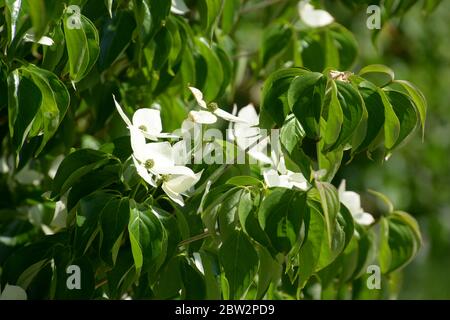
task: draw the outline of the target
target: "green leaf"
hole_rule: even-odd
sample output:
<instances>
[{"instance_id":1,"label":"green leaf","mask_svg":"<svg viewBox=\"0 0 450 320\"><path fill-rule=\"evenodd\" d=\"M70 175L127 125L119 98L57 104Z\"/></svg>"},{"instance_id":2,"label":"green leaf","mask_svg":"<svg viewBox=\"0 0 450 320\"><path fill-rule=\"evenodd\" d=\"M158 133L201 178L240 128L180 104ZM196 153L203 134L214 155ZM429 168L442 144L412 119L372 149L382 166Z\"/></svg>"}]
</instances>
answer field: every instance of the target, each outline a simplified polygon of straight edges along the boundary
<instances>
[{"instance_id":1,"label":"green leaf","mask_svg":"<svg viewBox=\"0 0 450 320\"><path fill-rule=\"evenodd\" d=\"M302 172L305 177L309 177L311 173L311 159L307 156L302 148L303 140L305 138L306 134L300 123L293 114L287 116L286 120L280 130L280 140L281 146L285 159L286 168L294 172Z\"/></svg>"},{"instance_id":2,"label":"green leaf","mask_svg":"<svg viewBox=\"0 0 450 320\"><path fill-rule=\"evenodd\" d=\"M20 70L18 68L12 72L8 78L8 105L9 129L13 144L18 152L20 150L31 128L32 123L41 105L42 98L42 94L38 87L34 84L32 80L25 77L20 77Z\"/></svg>"},{"instance_id":3,"label":"green leaf","mask_svg":"<svg viewBox=\"0 0 450 320\"><path fill-rule=\"evenodd\" d=\"M128 197L121 199L115 199L108 204L102 212L100 219L102 240L101 245L101 253L104 260L115 264L118 252L117 247L120 243L124 232L128 224L130 212Z\"/></svg>"},{"instance_id":4,"label":"green leaf","mask_svg":"<svg viewBox=\"0 0 450 320\"><path fill-rule=\"evenodd\" d=\"M202 28L204 29L206 35L209 37L212 35L213 28L215 25L217 18L219 17L222 4L222 0L200 0L198 4L199 11L200 15Z\"/></svg>"},{"instance_id":5,"label":"green leaf","mask_svg":"<svg viewBox=\"0 0 450 320\"><path fill-rule=\"evenodd\" d=\"M98 235L101 227L99 225L101 216L108 206L110 202L114 201L114 196L103 191L95 192L81 199L77 208L76 225L74 239L74 247L76 256L80 257L84 255Z\"/></svg>"},{"instance_id":6,"label":"green leaf","mask_svg":"<svg viewBox=\"0 0 450 320\"><path fill-rule=\"evenodd\" d=\"M70 97L66 87L58 78L56 75L44 69L39 68L31 64L26 67L21 68L21 72L24 77L30 78L39 89L41 93L41 105L36 116L39 122L35 121L31 130L31 137L43 132L43 138L39 148L38 149L35 154L37 156L45 146L50 138L54 135L60 124L70 104ZM37 128L39 132L32 132Z\"/></svg>"},{"instance_id":7,"label":"green leaf","mask_svg":"<svg viewBox=\"0 0 450 320\"><path fill-rule=\"evenodd\" d=\"M185 259L181 259L180 264L181 276L184 286L182 297L183 299L192 300L200 300L205 299L206 293L206 288L204 276L202 274L191 261L186 258Z\"/></svg>"},{"instance_id":8,"label":"green leaf","mask_svg":"<svg viewBox=\"0 0 450 320\"><path fill-rule=\"evenodd\" d=\"M322 182L323 181L331 182L341 165L343 156L344 147L342 146L335 149L331 151L326 151L325 143L325 139L321 139L319 143L318 150L318 155L317 153L319 168L326 170L325 174L321 178ZM321 119L321 130L324 131L326 127L325 120Z\"/></svg>"},{"instance_id":9,"label":"green leaf","mask_svg":"<svg viewBox=\"0 0 450 320\"><path fill-rule=\"evenodd\" d=\"M250 237L264 246L272 253L274 251L270 240L266 232L265 233L258 221L258 213L259 199L254 199L250 190L243 190L239 201L238 210L238 215L240 224L242 228Z\"/></svg>"},{"instance_id":10,"label":"green leaf","mask_svg":"<svg viewBox=\"0 0 450 320\"><path fill-rule=\"evenodd\" d=\"M359 84L359 92L363 99L366 110L367 110L366 129L365 137L354 152L358 152L363 150L369 147L376 139L382 129L385 122L385 112L383 102L377 88L369 82L365 81Z\"/></svg>"},{"instance_id":11,"label":"green leaf","mask_svg":"<svg viewBox=\"0 0 450 320\"><path fill-rule=\"evenodd\" d=\"M146 209L142 210L132 205L130 212L130 218L128 226L128 231L130 239L134 262L137 270L145 270L150 269L156 271L164 260L167 246L167 234L160 221L154 213L152 209Z\"/></svg>"},{"instance_id":12,"label":"green leaf","mask_svg":"<svg viewBox=\"0 0 450 320\"><path fill-rule=\"evenodd\" d=\"M383 90L379 89L378 92L380 96L384 106L385 121L384 124L385 146L387 150L391 150L395 145L400 133L400 122L388 98Z\"/></svg>"},{"instance_id":13,"label":"green leaf","mask_svg":"<svg viewBox=\"0 0 450 320\"><path fill-rule=\"evenodd\" d=\"M213 45L212 47L215 53L221 62L221 65L223 73L223 80L218 94L217 95L218 97L222 96L225 92L231 81L233 76L233 63L230 57L226 51L220 47L216 45Z\"/></svg>"},{"instance_id":14,"label":"green leaf","mask_svg":"<svg viewBox=\"0 0 450 320\"><path fill-rule=\"evenodd\" d=\"M282 270L282 266L274 259L270 253L265 247L261 246L256 246L257 254L258 252L259 262L258 277L257 288L256 299L262 299L266 293L271 283L274 283L281 275Z\"/></svg>"},{"instance_id":15,"label":"green leaf","mask_svg":"<svg viewBox=\"0 0 450 320\"><path fill-rule=\"evenodd\" d=\"M240 204L240 200L243 193L243 189L236 189L228 192L226 197L222 200L220 204L217 208L217 214L220 233L222 238L225 239L234 232L237 226L238 218L238 209Z\"/></svg>"},{"instance_id":16,"label":"green leaf","mask_svg":"<svg viewBox=\"0 0 450 320\"><path fill-rule=\"evenodd\" d=\"M325 223L328 237L328 242L331 247L332 243L332 236L334 232L334 228L336 223L336 218L340 209L340 202L338 197L338 193L335 187L329 183L316 181L316 186L320 196L320 201L323 211L325 219Z\"/></svg>"},{"instance_id":17,"label":"green leaf","mask_svg":"<svg viewBox=\"0 0 450 320\"><path fill-rule=\"evenodd\" d=\"M70 211L74 207L75 207L79 200L84 197L95 191L100 190L114 183L120 182L120 175L121 165L117 163L112 163L96 169L89 172L89 174L85 174L82 176L72 185L67 198L67 210Z\"/></svg>"},{"instance_id":18,"label":"green leaf","mask_svg":"<svg viewBox=\"0 0 450 320\"><path fill-rule=\"evenodd\" d=\"M119 11L114 17L104 24L102 35L100 42L100 52L98 62L99 70L102 71L110 67L123 53L130 43L133 31L136 27L136 23L131 12L129 11Z\"/></svg>"},{"instance_id":19,"label":"green leaf","mask_svg":"<svg viewBox=\"0 0 450 320\"><path fill-rule=\"evenodd\" d=\"M393 82L395 77L394 71L388 67L384 65L376 64L372 65L369 65L361 69L359 73L357 73L361 76L366 76L363 78L367 78L371 81L374 82L377 86L382 87L386 86L388 84ZM383 77L381 79L375 78L368 76L369 74L373 74L378 75Z\"/></svg>"},{"instance_id":20,"label":"green leaf","mask_svg":"<svg viewBox=\"0 0 450 320\"><path fill-rule=\"evenodd\" d=\"M320 117L322 110L322 105L325 88L325 79L321 73L313 72L307 72L302 75L297 76L290 84L287 97L289 106L292 111L301 124L305 131L307 136L313 139L319 138L320 124Z\"/></svg>"},{"instance_id":21,"label":"green leaf","mask_svg":"<svg viewBox=\"0 0 450 320\"><path fill-rule=\"evenodd\" d=\"M109 156L102 152L90 149L80 149L68 155L61 163L54 178L51 197L63 194L79 179L84 175L106 164L109 160Z\"/></svg>"},{"instance_id":22,"label":"green leaf","mask_svg":"<svg viewBox=\"0 0 450 320\"><path fill-rule=\"evenodd\" d=\"M171 6L171 1L151 0L143 0L143 1L148 3L149 5L150 10L152 19L152 34L156 34L164 24L165 22L166 17L169 15Z\"/></svg>"},{"instance_id":23,"label":"green leaf","mask_svg":"<svg viewBox=\"0 0 450 320\"><path fill-rule=\"evenodd\" d=\"M309 214L305 217L306 233L305 240L298 253L299 265L298 273L299 279L299 287L302 288L306 285L307 281L314 272L319 259L325 231L325 225L323 217L320 212L311 207Z\"/></svg>"},{"instance_id":24,"label":"green leaf","mask_svg":"<svg viewBox=\"0 0 450 320\"><path fill-rule=\"evenodd\" d=\"M269 76L265 82L263 87L262 96L260 116L260 126L265 129L271 129L276 124L280 127L284 122L286 117L290 110L286 100L286 94L293 79L297 76L304 75L308 73L305 69L297 68L290 68L276 71Z\"/></svg>"},{"instance_id":25,"label":"green leaf","mask_svg":"<svg viewBox=\"0 0 450 320\"><path fill-rule=\"evenodd\" d=\"M68 23L64 23L64 30L69 61L70 78L74 83L78 82L86 76L92 68L97 60L100 51L99 44L99 38L97 30L94 24L86 17L80 14L80 28L68 26ZM69 16L65 17L65 21L69 21Z\"/></svg>"},{"instance_id":26,"label":"green leaf","mask_svg":"<svg viewBox=\"0 0 450 320\"><path fill-rule=\"evenodd\" d=\"M322 245L321 247L319 261L316 267L316 271L322 270L333 263L345 249L350 242L354 234L354 221L352 216L348 210L345 206L341 206L339 212L336 217L336 222L333 230L331 236L331 245L326 241L322 241ZM327 228L325 228L326 233L326 237L330 238L330 235Z\"/></svg>"},{"instance_id":27,"label":"green leaf","mask_svg":"<svg viewBox=\"0 0 450 320\"><path fill-rule=\"evenodd\" d=\"M278 24L276 23L271 25L264 31L263 36L260 53L260 60L262 66L266 66L270 60L282 54L287 48L292 39L293 34L292 29L288 24Z\"/></svg>"},{"instance_id":28,"label":"green leaf","mask_svg":"<svg viewBox=\"0 0 450 320\"><path fill-rule=\"evenodd\" d=\"M156 34L154 38L155 48L155 52L153 60L153 68L156 70L160 70L166 62L169 57L172 45L172 37L167 27L161 27L157 34Z\"/></svg>"},{"instance_id":29,"label":"green leaf","mask_svg":"<svg viewBox=\"0 0 450 320\"><path fill-rule=\"evenodd\" d=\"M222 30L225 34L229 34L232 30L239 17L239 13L241 6L241 0L224 0L223 5L222 20L221 24Z\"/></svg>"},{"instance_id":30,"label":"green leaf","mask_svg":"<svg viewBox=\"0 0 450 320\"><path fill-rule=\"evenodd\" d=\"M262 185L262 181L254 177L250 176L236 176L231 178L225 183L227 184L231 184L237 186L260 186Z\"/></svg>"},{"instance_id":31,"label":"green leaf","mask_svg":"<svg viewBox=\"0 0 450 320\"><path fill-rule=\"evenodd\" d=\"M427 108L427 102L424 95L423 94L415 85L408 81L402 80L397 80L393 83L399 84L407 91L409 95L413 102L419 116L422 129L422 138L423 140L425 129L426 116Z\"/></svg>"},{"instance_id":32,"label":"green leaf","mask_svg":"<svg viewBox=\"0 0 450 320\"><path fill-rule=\"evenodd\" d=\"M326 122L325 131L323 135L324 145L325 149L334 144L337 140L339 136L343 122L344 118L343 111L340 104L338 97L338 93L336 84L333 80L331 83L331 88L327 110L327 118Z\"/></svg>"},{"instance_id":33,"label":"green leaf","mask_svg":"<svg viewBox=\"0 0 450 320\"><path fill-rule=\"evenodd\" d=\"M51 21L58 21L63 13L64 9L64 3L59 1L49 0L26 0L21 2L27 2L29 6L29 15L30 13L33 29L33 33L36 39L40 39L44 35L47 30L48 26Z\"/></svg>"},{"instance_id":34,"label":"green leaf","mask_svg":"<svg viewBox=\"0 0 450 320\"><path fill-rule=\"evenodd\" d=\"M363 116L364 110L363 102L361 97L358 92L351 84L336 80L336 84L338 92L338 100L343 112L343 120L341 130L338 138L334 144L326 151L330 151L341 146L343 146L351 140L352 136L358 127L360 123Z\"/></svg>"},{"instance_id":35,"label":"green leaf","mask_svg":"<svg viewBox=\"0 0 450 320\"><path fill-rule=\"evenodd\" d=\"M206 64L205 77L204 82L201 87L205 98L207 101L211 101L217 98L222 89L222 85L224 80L224 75L221 62L219 58L216 54L212 47L208 43L205 38L197 38L195 42L197 49L204 60Z\"/></svg>"},{"instance_id":36,"label":"green leaf","mask_svg":"<svg viewBox=\"0 0 450 320\"><path fill-rule=\"evenodd\" d=\"M8 44L10 44L15 40L17 35L21 35L31 26L26 24L29 17L27 13L30 12L29 3L28 1L5 0L6 12L6 18L8 30Z\"/></svg>"},{"instance_id":37,"label":"green leaf","mask_svg":"<svg viewBox=\"0 0 450 320\"><path fill-rule=\"evenodd\" d=\"M402 142L413 132L416 127L418 120L413 102L408 96L400 92L390 90L386 91L386 95L389 100L398 119L400 124L400 130L396 141L391 150L398 146Z\"/></svg>"},{"instance_id":38,"label":"green leaf","mask_svg":"<svg viewBox=\"0 0 450 320\"><path fill-rule=\"evenodd\" d=\"M44 46L43 51L43 56L42 67L50 71L54 70L63 57L65 50L65 41L64 34L62 30L61 23L55 26L53 31L50 35L55 44L51 46Z\"/></svg>"},{"instance_id":39,"label":"green leaf","mask_svg":"<svg viewBox=\"0 0 450 320\"><path fill-rule=\"evenodd\" d=\"M295 246L300 236L300 231L303 220L303 216L306 210L306 193L296 190L292 190L284 188L275 188L263 199L258 214L260 225L267 234L272 244L277 251L286 253L290 251L293 246Z\"/></svg>"},{"instance_id":40,"label":"green leaf","mask_svg":"<svg viewBox=\"0 0 450 320\"><path fill-rule=\"evenodd\" d=\"M390 273L403 267L413 259L421 245L420 231L417 224L413 218L404 212L394 212L386 218L382 217L381 221L379 259L382 273Z\"/></svg>"},{"instance_id":41,"label":"green leaf","mask_svg":"<svg viewBox=\"0 0 450 320\"><path fill-rule=\"evenodd\" d=\"M219 258L229 285L230 299L240 299L245 293L251 284L258 269L258 256L256 251L246 235L241 231L235 231L225 240L219 250Z\"/></svg>"}]
</instances>

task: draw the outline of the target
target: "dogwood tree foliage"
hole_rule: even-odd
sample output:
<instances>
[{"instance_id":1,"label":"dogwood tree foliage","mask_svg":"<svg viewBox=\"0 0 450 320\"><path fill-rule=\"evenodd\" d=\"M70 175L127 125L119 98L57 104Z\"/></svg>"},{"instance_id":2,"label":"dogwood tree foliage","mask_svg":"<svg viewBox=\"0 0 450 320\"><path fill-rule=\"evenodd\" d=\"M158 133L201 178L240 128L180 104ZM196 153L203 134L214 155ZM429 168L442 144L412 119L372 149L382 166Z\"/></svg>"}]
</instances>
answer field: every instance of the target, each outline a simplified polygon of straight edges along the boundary
<instances>
[{"instance_id":1,"label":"dogwood tree foliage","mask_svg":"<svg viewBox=\"0 0 450 320\"><path fill-rule=\"evenodd\" d=\"M369 208L363 208L359 193L347 190L346 182L333 179L340 167L362 152L370 159L386 159L418 129L424 131L427 102L418 88L407 80L397 79L389 67L382 65L359 66L357 62L358 44L352 33L337 21L318 1L162 0L0 0L0 112L1 134L0 285L2 297L60 299L82 298L187 299L384 298L395 292L398 271L412 260L421 245L421 234L413 216L396 209L382 193L371 192L387 206L381 217L372 215ZM400 16L418 1L377 1L382 9L382 22ZM380 289L370 290L368 265L379 266L382 276ZM67 285L69 265L80 269L79 289ZM215 158L220 152L226 161L193 161L198 150ZM341 1L351 10L363 9L375 1ZM260 23L261 34L245 34L246 25ZM222 138L201 135L208 127L223 133ZM253 38L257 38L257 51L245 50ZM426 1L426 10L432 10L439 1ZM235 161L243 153L244 163Z\"/></svg>"}]
</instances>

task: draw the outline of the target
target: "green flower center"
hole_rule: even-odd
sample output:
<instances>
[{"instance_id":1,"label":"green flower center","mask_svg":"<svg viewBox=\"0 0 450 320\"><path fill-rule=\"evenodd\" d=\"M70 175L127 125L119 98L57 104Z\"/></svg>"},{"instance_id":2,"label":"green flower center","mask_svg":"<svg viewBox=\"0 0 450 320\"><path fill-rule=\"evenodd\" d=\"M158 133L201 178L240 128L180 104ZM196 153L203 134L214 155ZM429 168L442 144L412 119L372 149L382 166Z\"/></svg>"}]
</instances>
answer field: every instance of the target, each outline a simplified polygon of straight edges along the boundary
<instances>
[{"instance_id":1,"label":"green flower center","mask_svg":"<svg viewBox=\"0 0 450 320\"><path fill-rule=\"evenodd\" d=\"M218 107L217 103L213 102L209 104L208 105L208 110L211 112L213 112L217 110L218 108Z\"/></svg>"},{"instance_id":2,"label":"green flower center","mask_svg":"<svg viewBox=\"0 0 450 320\"><path fill-rule=\"evenodd\" d=\"M144 166L147 170L151 169L154 165L154 160L150 159L149 159L145 161Z\"/></svg>"},{"instance_id":3,"label":"green flower center","mask_svg":"<svg viewBox=\"0 0 450 320\"><path fill-rule=\"evenodd\" d=\"M139 129L145 132L147 131L147 127L144 125L142 125L138 127Z\"/></svg>"},{"instance_id":4,"label":"green flower center","mask_svg":"<svg viewBox=\"0 0 450 320\"><path fill-rule=\"evenodd\" d=\"M164 182L168 181L170 176L171 175L166 174L162 174L164 175L161 175L161 180Z\"/></svg>"}]
</instances>

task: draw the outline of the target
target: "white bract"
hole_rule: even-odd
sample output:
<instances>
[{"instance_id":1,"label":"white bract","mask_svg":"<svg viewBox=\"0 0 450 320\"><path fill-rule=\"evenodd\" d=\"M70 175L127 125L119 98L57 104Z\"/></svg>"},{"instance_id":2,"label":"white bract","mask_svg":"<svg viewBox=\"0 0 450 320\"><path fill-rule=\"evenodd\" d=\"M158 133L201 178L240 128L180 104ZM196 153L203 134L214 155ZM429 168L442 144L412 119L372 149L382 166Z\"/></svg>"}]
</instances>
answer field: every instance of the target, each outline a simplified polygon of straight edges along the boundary
<instances>
[{"instance_id":1,"label":"white bract","mask_svg":"<svg viewBox=\"0 0 450 320\"><path fill-rule=\"evenodd\" d=\"M184 0L172 0L171 3L171 11L173 14L182 15L187 14L185 13L189 12L189 9L185 3Z\"/></svg>"},{"instance_id":2,"label":"white bract","mask_svg":"<svg viewBox=\"0 0 450 320\"><path fill-rule=\"evenodd\" d=\"M185 205L182 196L198 182L201 176L202 172L197 173L193 173L191 169L192 174L171 174L162 176L163 183L162 184L162 188L167 195L175 202L181 206Z\"/></svg>"},{"instance_id":3,"label":"white bract","mask_svg":"<svg viewBox=\"0 0 450 320\"><path fill-rule=\"evenodd\" d=\"M262 137L261 130L258 126L259 124L259 117L253 104L249 104L238 111L238 115L237 113L238 118L243 120L243 122L238 122L233 125L230 123L231 129L229 133L229 139L236 142L239 147L243 150L247 150L248 155L253 158L264 163L271 163L271 159L267 155L267 146L269 141L269 137ZM234 114L236 109L234 108Z\"/></svg>"},{"instance_id":4,"label":"white bract","mask_svg":"<svg viewBox=\"0 0 450 320\"><path fill-rule=\"evenodd\" d=\"M301 190L307 190L309 186L308 182L302 173L293 172L286 169L285 163L283 155L280 155L276 162L273 164L276 169L272 168L264 171L263 174L265 182L268 187L281 187L291 189L295 187Z\"/></svg>"},{"instance_id":5,"label":"white bract","mask_svg":"<svg viewBox=\"0 0 450 320\"><path fill-rule=\"evenodd\" d=\"M27 295L26 291L22 288L21 287L7 284L6 285L2 292L0 287L0 300L27 300Z\"/></svg>"},{"instance_id":6,"label":"white bract","mask_svg":"<svg viewBox=\"0 0 450 320\"><path fill-rule=\"evenodd\" d=\"M161 120L160 111L155 109L143 108L139 109L133 114L132 121L128 118L119 104L113 95L115 105L117 110L129 129L136 128L140 130L146 138L151 140L156 141L160 138L170 138L175 136L167 133L162 133L162 124Z\"/></svg>"},{"instance_id":7,"label":"white bract","mask_svg":"<svg viewBox=\"0 0 450 320\"><path fill-rule=\"evenodd\" d=\"M322 27L330 24L335 20L326 10L316 9L307 1L300 1L298 4L298 9L300 17L305 24L311 27Z\"/></svg>"},{"instance_id":8,"label":"white bract","mask_svg":"<svg viewBox=\"0 0 450 320\"><path fill-rule=\"evenodd\" d=\"M54 45L54 41L50 37L44 36L39 39L36 39L34 35L35 34L27 33L26 33L23 38L25 42L32 42L47 46L51 46Z\"/></svg>"},{"instance_id":9,"label":"white bract","mask_svg":"<svg viewBox=\"0 0 450 320\"><path fill-rule=\"evenodd\" d=\"M235 122L241 122L246 123L243 120L228 112L218 108L217 104L213 103L207 104L204 99L203 94L200 90L194 87L189 87L189 88L197 102L200 107L206 110L194 111L190 111L188 118L193 122L203 124L212 124L216 122L218 117L228 121Z\"/></svg>"},{"instance_id":10,"label":"white bract","mask_svg":"<svg viewBox=\"0 0 450 320\"><path fill-rule=\"evenodd\" d=\"M339 197L341 203L345 205L352 215L354 219L358 224L363 225L369 225L373 223L374 219L372 215L366 212L362 209L361 204L360 196L356 192L350 191L346 191L346 183L343 179L338 189Z\"/></svg>"},{"instance_id":11,"label":"white bract","mask_svg":"<svg viewBox=\"0 0 450 320\"><path fill-rule=\"evenodd\" d=\"M160 114L159 110L149 109L138 109L133 116L133 121L130 121L114 98L115 105L119 113L130 131L130 141L133 152L132 159L138 173L147 183L156 188L161 182L163 191L175 202L182 206L185 205L182 196L184 194L197 183L201 176L201 172L196 174L192 170L184 165L187 159L183 158L179 156L183 150L183 140L176 143L172 146L169 142L153 142L147 143L146 139L157 140L159 138L175 137L165 133L161 133L162 129Z\"/></svg>"}]
</instances>

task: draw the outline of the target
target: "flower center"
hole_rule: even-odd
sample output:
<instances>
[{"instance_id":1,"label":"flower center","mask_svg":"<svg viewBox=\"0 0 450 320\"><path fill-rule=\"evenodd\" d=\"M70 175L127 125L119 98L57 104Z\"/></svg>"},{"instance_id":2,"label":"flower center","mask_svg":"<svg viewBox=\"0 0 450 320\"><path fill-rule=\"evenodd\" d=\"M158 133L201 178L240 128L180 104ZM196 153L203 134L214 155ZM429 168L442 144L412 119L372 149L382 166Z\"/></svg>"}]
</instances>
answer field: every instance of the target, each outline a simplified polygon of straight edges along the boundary
<instances>
[{"instance_id":1,"label":"flower center","mask_svg":"<svg viewBox=\"0 0 450 320\"><path fill-rule=\"evenodd\" d=\"M208 110L211 112L213 112L217 110L218 108L218 107L217 103L213 102L209 104L208 105Z\"/></svg>"},{"instance_id":2,"label":"flower center","mask_svg":"<svg viewBox=\"0 0 450 320\"><path fill-rule=\"evenodd\" d=\"M161 175L161 179L163 182L167 182L169 179L170 175L166 174L162 174L164 175Z\"/></svg>"},{"instance_id":3,"label":"flower center","mask_svg":"<svg viewBox=\"0 0 450 320\"><path fill-rule=\"evenodd\" d=\"M147 127L144 125L140 125L138 128L143 131L146 132L147 131Z\"/></svg>"},{"instance_id":4,"label":"flower center","mask_svg":"<svg viewBox=\"0 0 450 320\"><path fill-rule=\"evenodd\" d=\"M144 166L147 170L151 169L154 165L154 160L150 159L149 159L145 161Z\"/></svg>"}]
</instances>

